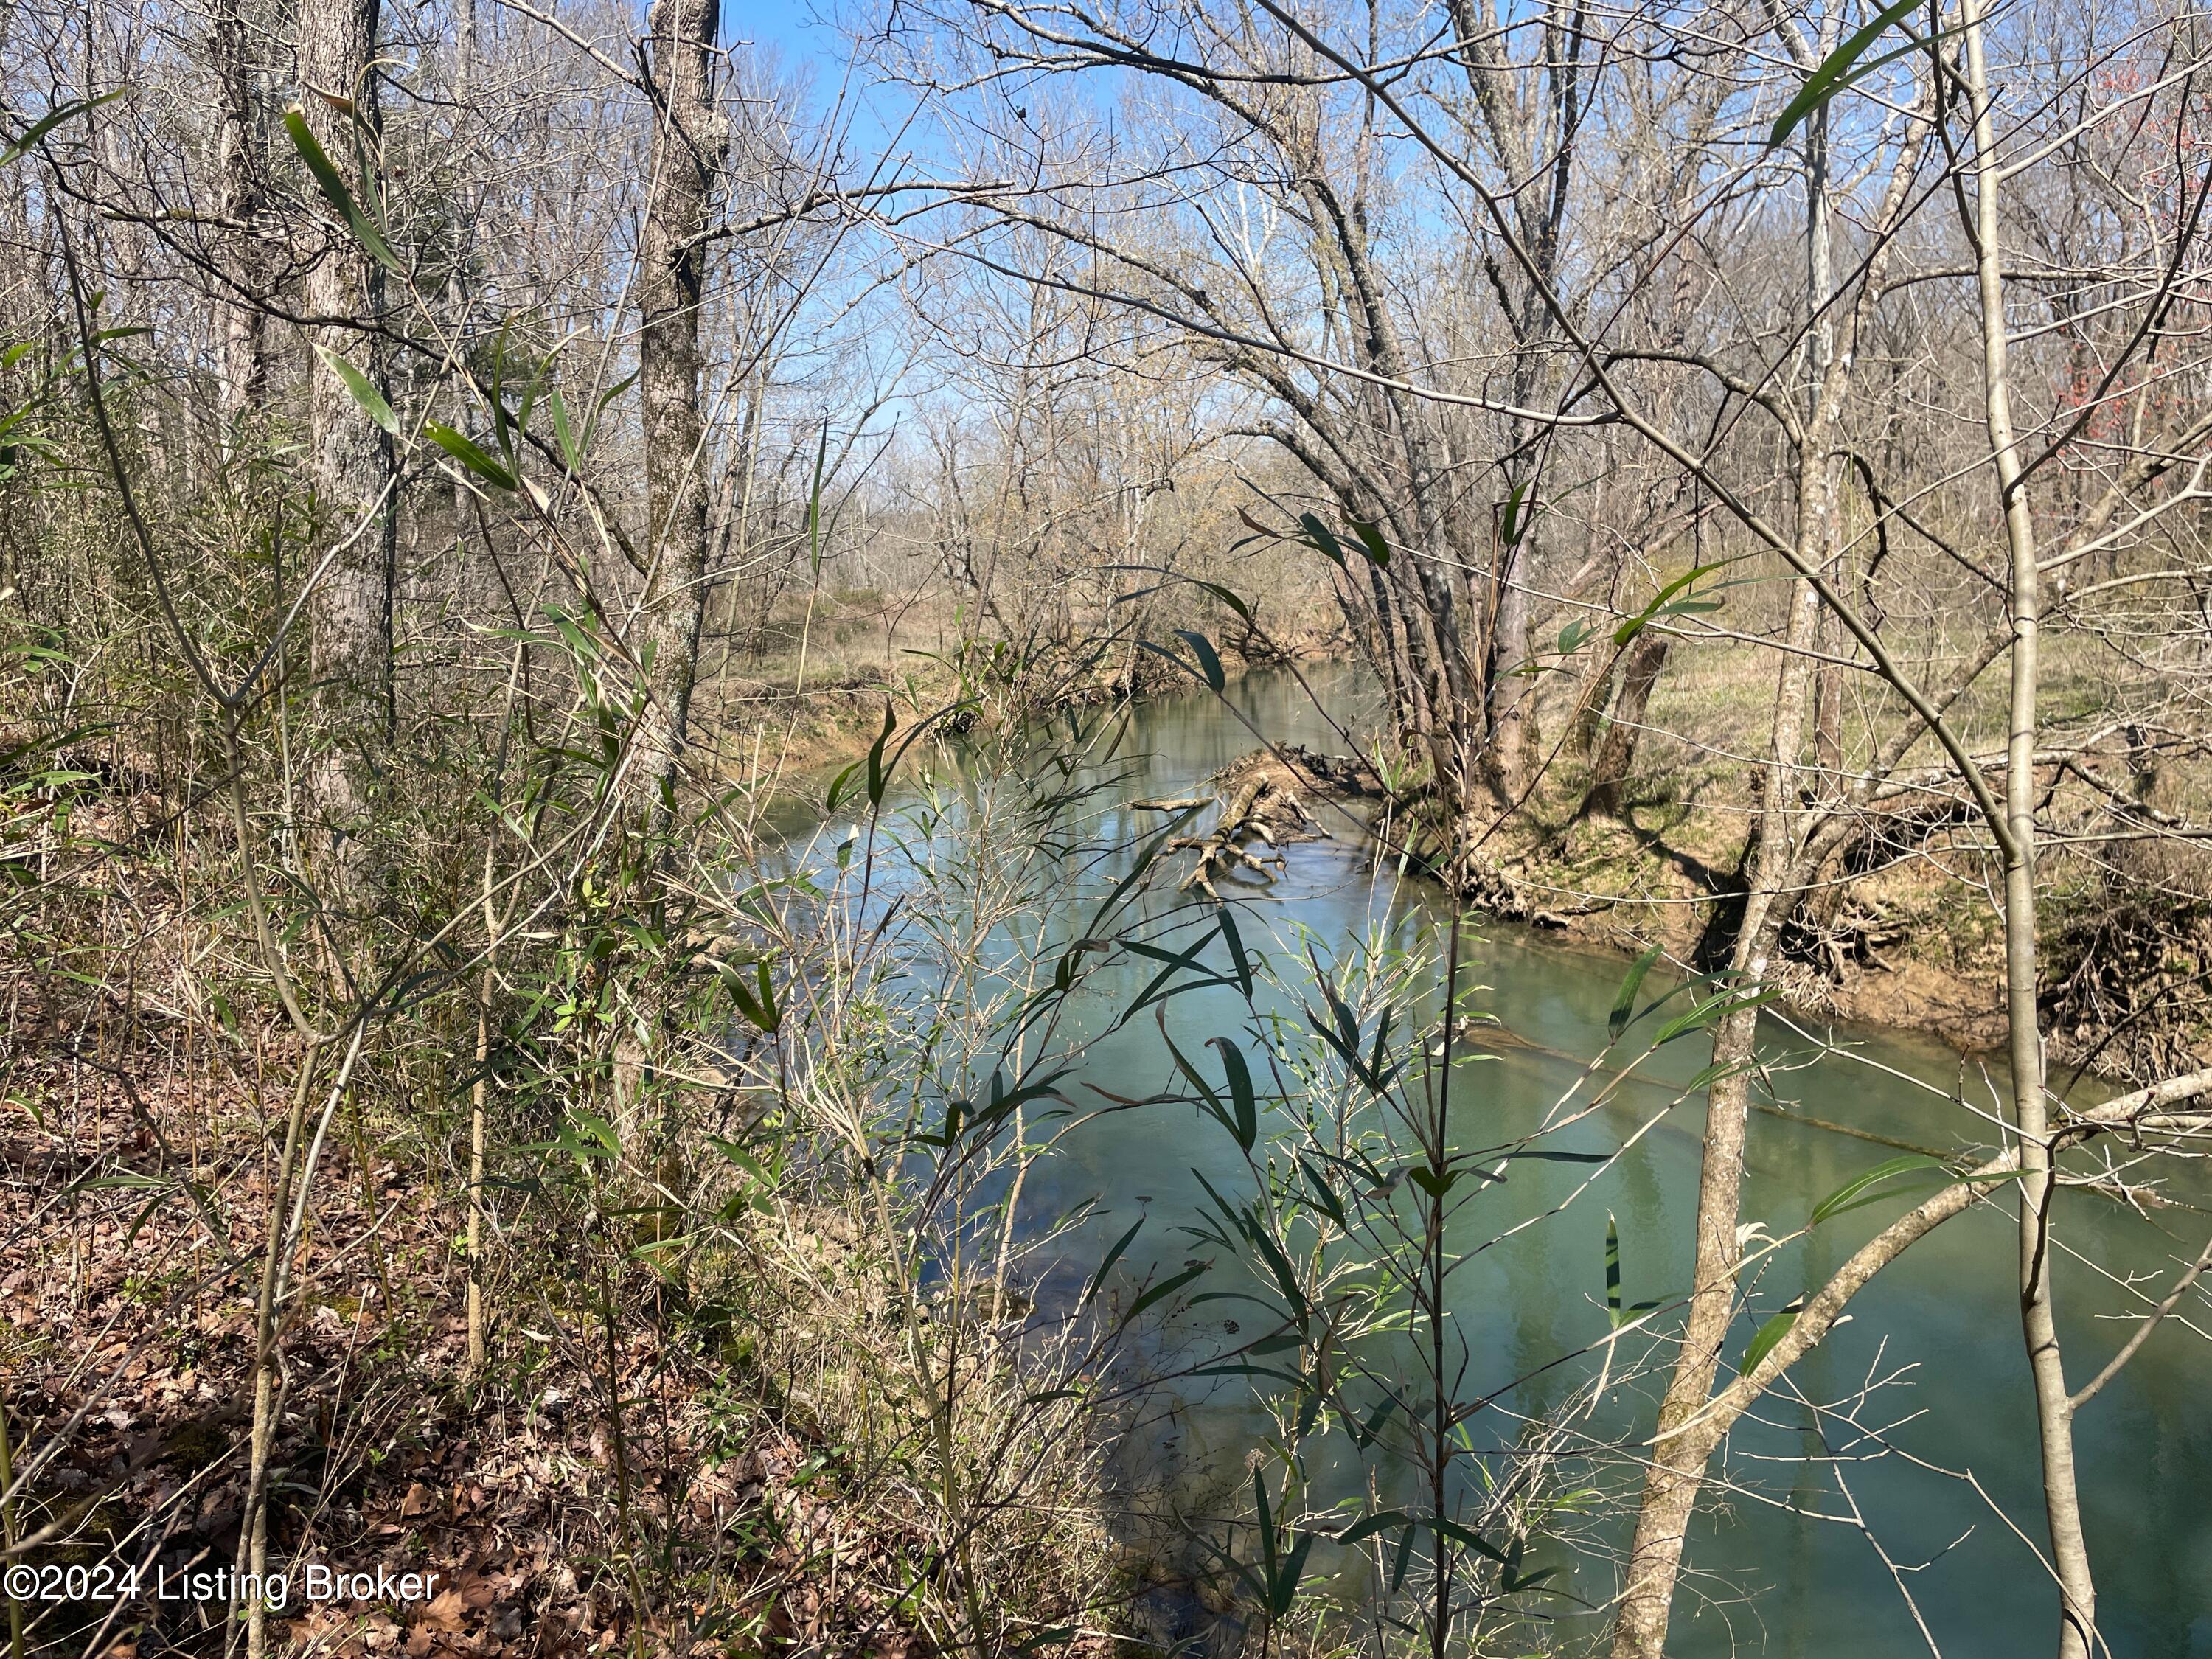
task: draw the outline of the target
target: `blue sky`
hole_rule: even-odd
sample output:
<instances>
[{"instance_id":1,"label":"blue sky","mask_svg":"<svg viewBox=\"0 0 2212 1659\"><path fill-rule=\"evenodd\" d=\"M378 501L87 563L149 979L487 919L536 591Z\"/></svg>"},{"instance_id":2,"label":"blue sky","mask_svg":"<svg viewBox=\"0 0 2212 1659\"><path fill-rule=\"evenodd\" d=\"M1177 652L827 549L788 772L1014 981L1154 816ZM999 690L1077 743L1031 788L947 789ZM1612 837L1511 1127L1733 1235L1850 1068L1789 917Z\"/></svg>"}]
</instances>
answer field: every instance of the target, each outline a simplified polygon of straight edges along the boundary
<instances>
[{"instance_id":1,"label":"blue sky","mask_svg":"<svg viewBox=\"0 0 2212 1659\"><path fill-rule=\"evenodd\" d=\"M865 174L885 149L895 149L907 163L931 151L933 128L913 121L914 102L910 90L880 97L865 66L856 70L852 64L853 44L830 19L850 21L871 14L861 0L722 0L722 40L728 43L750 41L779 65L779 79L787 78L804 88L801 99L814 116L828 118L836 107L846 173Z\"/></svg>"},{"instance_id":2,"label":"blue sky","mask_svg":"<svg viewBox=\"0 0 2212 1659\"><path fill-rule=\"evenodd\" d=\"M763 45L773 44L781 47L787 61L793 64L825 50L830 30L812 21L817 8L814 0L724 0L724 40L750 40Z\"/></svg>"}]
</instances>

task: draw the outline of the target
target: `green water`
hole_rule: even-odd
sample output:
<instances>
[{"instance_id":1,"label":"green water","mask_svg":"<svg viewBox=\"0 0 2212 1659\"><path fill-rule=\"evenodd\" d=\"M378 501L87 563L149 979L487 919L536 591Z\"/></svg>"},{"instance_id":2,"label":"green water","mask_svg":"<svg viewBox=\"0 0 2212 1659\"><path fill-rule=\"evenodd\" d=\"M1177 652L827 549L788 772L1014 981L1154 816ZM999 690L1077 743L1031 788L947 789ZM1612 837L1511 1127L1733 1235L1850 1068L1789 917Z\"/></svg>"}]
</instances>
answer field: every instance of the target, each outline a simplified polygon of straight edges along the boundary
<instances>
[{"instance_id":1,"label":"green water","mask_svg":"<svg viewBox=\"0 0 2212 1659\"><path fill-rule=\"evenodd\" d=\"M1701 1513L1688 1547L1669 1651L1686 1656L1755 1651L1825 1658L1928 1651L1886 1553L1945 1655L2029 1655L2051 1648L2057 1596L2027 1539L2043 1534L2032 1413L2018 1328L2009 1218L1986 1205L1930 1235L1858 1297L1850 1321L1791 1373L1808 1398L1845 1401L1870 1377L1887 1381L1818 1436L1803 1406L1774 1395L1735 1433L1723 1466L1736 1489ZM2076 1438L2106 1640L2117 1656L2212 1656L2212 1346L2176 1318L2081 1415ZM1470 1357L1467 1395L1502 1389L1604 1333L1602 1246L1609 1214L1619 1226L1628 1299L1669 1297L1687 1285L1701 1105L1697 1096L1672 1109L1565 1211L1483 1254L1457 1274L1454 1316ZM1503 924L1469 931L1465 978L1526 1046L1461 1063L1453 1085L1468 1145L1489 1145L1531 1123L1600 1048L1625 964ZM1024 1207L1044 1218L1096 1197L1096 1216L1062 1243L1063 1278L1080 1276L1140 1212L1148 1223L1122 1267L1133 1279L1189 1252L1173 1231L1203 1200L1194 1170L1225 1188L1250 1179L1229 1136L1185 1106L1114 1115L1087 1125L1029 1176ZM1790 1109L1890 1137L1945 1147L1989 1144L1990 1128L1949 1095L1990 1108L1992 1077L1935 1042L1901 1033L1835 1032L1859 1059L1811 1056L1806 1041L1777 1023L1767 1035L1776 1085ZM2201 1248L2208 1218L2195 1206L2134 1216L2098 1195L2069 1191L2060 1199L2061 1234L2074 1251L2056 1269L2069 1367L2077 1381L2098 1369L2128 1333L2120 1316L2145 1304L2118 1280L2170 1272ZM1380 924L1407 936L1433 917L1434 894L1375 865L1352 838L1295 845L1280 880L1237 887L1250 946L1295 962L1294 927L1339 948ZM1215 1509L1262 1424L1242 1386L1183 1390L1158 1405L1130 1447L1195 1509ZM1822 1197L1894 1149L1762 1115L1753 1119L1744 1216L1786 1235ZM1254 745L1250 731L1212 698L1194 695L1140 708L1120 750L1133 775L1115 786L1122 800L1180 794ZM1899 1209L1876 1204L1828 1223L1775 1258L1759 1290L1767 1311L1822 1278ZM1340 750L1344 744L1286 676L1257 674L1230 686L1228 700L1270 738ZM1079 1077L1133 1097L1170 1086L1166 1055L1148 1018L1096 1045ZM1571 1164L1519 1164L1463 1224L1486 1237L1559 1202L1588 1172ZM1557 1145L1599 1152L1619 1146L1668 1104L1668 1089L1635 1086ZM1234 992L1210 989L1173 1000L1167 1027L1187 1052L1243 1028L1247 1012ZM1655 1385L1616 1391L1590 1427L1627 1445L1649 1431ZM1646 1068L1657 1083L1687 1079L1708 1056L1694 1037L1657 1054ZM1615 1589L1611 1564L1587 1556L1565 1562L1575 1594L1602 1603ZM1089 1003L1100 1017L1150 976L1150 965L1103 975ZM1570 1380L1556 1370L1508 1394L1516 1408L1544 1410ZM1160 1339L1184 1352L1231 1340L1193 1315ZM1348 677L1324 674L1316 684L1347 723L1361 712ZM1158 818L1109 811L1098 827L1109 838L1132 839ZM1076 900L1121 873L1110 860L1071 886Z\"/></svg>"}]
</instances>

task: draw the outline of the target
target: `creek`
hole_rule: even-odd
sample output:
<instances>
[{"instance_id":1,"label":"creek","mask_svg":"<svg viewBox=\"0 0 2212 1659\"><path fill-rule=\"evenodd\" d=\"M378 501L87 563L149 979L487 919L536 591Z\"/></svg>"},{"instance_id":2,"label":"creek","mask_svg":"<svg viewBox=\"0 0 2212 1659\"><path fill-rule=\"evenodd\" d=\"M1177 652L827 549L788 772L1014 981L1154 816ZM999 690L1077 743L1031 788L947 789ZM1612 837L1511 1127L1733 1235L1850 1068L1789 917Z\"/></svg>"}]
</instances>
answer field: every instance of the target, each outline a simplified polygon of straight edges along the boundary
<instances>
[{"instance_id":1,"label":"creek","mask_svg":"<svg viewBox=\"0 0 2212 1659\"><path fill-rule=\"evenodd\" d=\"M2017 1316L2012 1222L1990 1202L1924 1238L1857 1297L1850 1318L1736 1430L1723 1459L1729 1488L1699 1510L1675 1604L1670 1655L1771 1654L1819 1659L1929 1650L1912 1608L1944 1655L2008 1656L2051 1649L2057 1597L2030 1540L2044 1534L2033 1413ZM1511 1441L1514 1413L1542 1413L1596 1369L1594 1358L1552 1365L1605 1334L1604 1237L1614 1219L1627 1300L1668 1299L1687 1285L1702 1097L1666 1105L1708 1057L1700 1035L1660 1050L1638 1083L1551 1144L1620 1155L1563 1210L1475 1256L1455 1274L1454 1321L1468 1356L1464 1398L1501 1391L1501 1409L1475 1421L1491 1445ZM2121 1659L2212 1659L2212 1346L2177 1317L2079 1417L2076 1442L2105 1638ZM1230 1135L1184 1105L1121 1112L1086 1121L1028 1174L1021 1208L1036 1222L1097 1206L1055 1242L1060 1278L1078 1284L1134 1218L1147 1221L1116 1270L1127 1283L1174 1272L1194 1248L1178 1231L1206 1202L1199 1176L1227 1190L1251 1177ZM1482 1006L1513 1036L1457 1061L1455 1121L1488 1146L1534 1122L1601 1048L1626 963L1509 924L1467 923L1462 1005ZM1770 1079L1785 1109L1897 1140L1947 1147L1990 1145L1996 1070L1911 1032L1821 1030L1833 1053L1777 1018L1765 1028ZM1105 839L1132 845L1161 822L1126 803L1198 793L1206 776L1268 738L1340 752L1345 744L1288 674L1270 672L1136 708L1119 745L1111 798L1088 804ZM1448 926L1435 889L1378 864L1372 847L1345 836L1291 846L1278 879L1234 883L1244 941L1274 961L1293 991L1307 945L1334 956L1365 934L1399 939ZM2077 1383L2113 1353L2148 1300L2124 1282L2161 1283L2203 1245L2203 1199L2140 1216L2093 1192L2059 1198L2061 1330ZM1174 1388L1122 1450L1158 1507L1224 1517L1250 1501L1247 1458L1270 1423L1239 1379ZM1778 1237L1796 1231L1822 1198L1896 1153L1893 1147L1762 1114L1753 1119L1743 1215ZM1830 1219L1770 1259L1756 1291L1765 1311L1820 1280L1924 1188ZM1172 1070L1150 1013L1090 1048L1066 1093L1091 1084L1133 1097L1170 1088ZM1582 1164L1516 1163L1464 1223L1488 1237L1557 1206L1589 1176ZM1256 1043L1237 993L1212 988L1170 1000L1164 1029L1188 1054L1217 1035ZM1649 1433L1659 1378L1613 1391L1585 1427L1626 1448ZM1601 1605L1616 1588L1613 1562L1553 1547L1540 1553L1571 1595ZM1133 960L1100 970L1083 1002L1102 1023L1152 977L1157 964ZM1219 1304L1180 1314L1156 1340L1159 1352L1232 1343ZM1358 683L1346 672L1308 677L1346 724L1361 714ZM1552 1601L1568 1648L1597 1638L1602 1626L1565 1596ZM1070 905L1093 899L1129 867L1125 855L1071 878ZM1361 1574L1321 1553L1316 1566L1356 1598ZM1632 1495L1633 1471L1622 1461L1613 1489ZM1841 1413L1816 1417L1802 1401L1841 1402Z\"/></svg>"}]
</instances>

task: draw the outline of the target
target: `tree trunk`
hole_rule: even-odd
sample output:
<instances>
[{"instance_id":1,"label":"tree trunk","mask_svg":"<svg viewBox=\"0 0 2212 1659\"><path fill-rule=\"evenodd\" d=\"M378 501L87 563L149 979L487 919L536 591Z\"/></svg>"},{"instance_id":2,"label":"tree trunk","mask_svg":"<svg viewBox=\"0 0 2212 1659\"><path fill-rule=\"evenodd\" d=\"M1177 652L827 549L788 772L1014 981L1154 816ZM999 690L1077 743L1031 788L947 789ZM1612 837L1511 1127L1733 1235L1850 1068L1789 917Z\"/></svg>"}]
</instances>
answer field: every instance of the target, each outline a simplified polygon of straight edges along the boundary
<instances>
[{"instance_id":1,"label":"tree trunk","mask_svg":"<svg viewBox=\"0 0 2212 1659\"><path fill-rule=\"evenodd\" d=\"M1746 1009L1729 1014L1715 1035L1714 1062L1723 1069L1709 1091L1696 1226L1694 1275L1685 1333L1659 1416L1659 1438L1647 1476L1612 1650L1613 1659L1661 1659L1687 1528L1712 1447L1703 1436L1678 1431L1706 1407L1736 1304L1741 1188L1758 1011ZM1799 902L1807 864L1802 772L1821 602L1812 581L1802 574L1792 583L1755 843L1749 851L1744 914L1729 955L1733 988L1747 995L1761 987L1783 929ZM1845 388L1845 374L1823 349L1798 462L1799 508L1792 564L1801 572L1824 569L1832 562L1837 541L1840 471L1834 457L1835 423ZM1814 306L1826 303L1818 286L1825 267L1815 262Z\"/></svg>"},{"instance_id":2,"label":"tree trunk","mask_svg":"<svg viewBox=\"0 0 2212 1659\"><path fill-rule=\"evenodd\" d=\"M700 313L712 191L726 143L726 127L714 107L709 75L719 10L714 0L655 0L648 14L654 70L655 122L652 175L641 248L639 366L649 528L646 584L642 601L643 637L653 652L648 678L651 697L641 757L645 778L657 797L672 787L687 741L705 602L708 529Z\"/></svg>"},{"instance_id":3,"label":"tree trunk","mask_svg":"<svg viewBox=\"0 0 2212 1659\"><path fill-rule=\"evenodd\" d=\"M1637 636L1622 659L1620 686L1591 768L1589 785L1580 813L1620 817L1624 813L1623 786L1632 769L1647 716L1650 699L1671 648L1671 635L1648 627Z\"/></svg>"},{"instance_id":4,"label":"tree trunk","mask_svg":"<svg viewBox=\"0 0 2212 1659\"><path fill-rule=\"evenodd\" d=\"M1686 1325L1658 1420L1659 1440L1646 1479L1612 1650L1613 1659L1662 1659L1674 1583L1710 1449L1703 1437L1675 1432L1706 1406L1735 1308L1741 1248L1737 1238L1758 1010L1747 1007L1729 1014L1715 1034L1712 1060L1723 1071L1709 1089L1697 1213L1693 1279ZM1764 981L1773 948L1795 904L1801 843L1793 829L1797 820L1798 766L1809 701L1809 660L1803 653L1817 618L1818 599L1810 583L1801 578L1793 586L1758 836L1745 911L1729 958L1738 990L1750 994Z\"/></svg>"},{"instance_id":5,"label":"tree trunk","mask_svg":"<svg viewBox=\"0 0 2212 1659\"><path fill-rule=\"evenodd\" d=\"M1841 673L1837 665L1824 663L1816 670L1814 692L1814 763L1824 793L1840 793L1844 760ZM1833 645L1833 629L1825 629L1814 648L1826 650Z\"/></svg>"},{"instance_id":6,"label":"tree trunk","mask_svg":"<svg viewBox=\"0 0 2212 1659\"><path fill-rule=\"evenodd\" d=\"M1495 635L1487 691L1489 743L1494 759L1494 773L1502 794L1501 807L1510 807L1527 789L1539 763L1533 677L1522 672L1530 659L1530 610L1525 586L1516 579L1516 568L1532 550L1526 543L1516 548L1499 545L1493 556L1499 563L1495 612L1491 623Z\"/></svg>"},{"instance_id":7,"label":"tree trunk","mask_svg":"<svg viewBox=\"0 0 2212 1659\"><path fill-rule=\"evenodd\" d=\"M2062 1594L2057 1650L2062 1659L2085 1659L2097 1650L2094 1583L2079 1503L2072 1427L2075 1403L2066 1385L2051 1283L2050 1220L2055 1191L2037 991L2036 797L2033 762L2038 720L2039 554L2010 405L1998 194L2001 177L1985 64L1980 0L1966 0L1962 13L1965 63L1974 141L1974 240L1984 362L1985 417L2009 551L2012 647L2003 850L2005 971L2012 1102L2020 1144L2019 1287L2023 1333L2036 1401L2051 1565Z\"/></svg>"},{"instance_id":8,"label":"tree trunk","mask_svg":"<svg viewBox=\"0 0 2212 1659\"><path fill-rule=\"evenodd\" d=\"M1808 318L1807 344L1811 392L1807 415L1808 431L1818 422L1818 405L1836 352L1836 327L1829 308L1835 289L1827 189L1829 112L1825 105L1813 112L1807 125L1807 291ZM1825 794L1838 788L1841 766L1841 678L1835 665L1822 663L1814 670L1814 738L1817 792ZM1832 617L1821 616L1810 643L1816 651L1832 653L1838 630ZM1835 25L1825 18L1817 50L1823 62L1834 47ZM1822 574L1832 585L1838 578L1839 561L1832 556L1822 567ZM1825 456L1808 456L1806 468L1826 465ZM1834 514L1840 502L1831 498L1826 511ZM1837 548L1841 538L1831 536L1828 547Z\"/></svg>"},{"instance_id":9,"label":"tree trunk","mask_svg":"<svg viewBox=\"0 0 2212 1659\"><path fill-rule=\"evenodd\" d=\"M325 746L311 771L310 797L337 887L357 896L369 880L361 848L379 751L392 736L392 625L395 518L390 496L396 476L391 438L365 413L337 376L318 367L309 378L310 467L319 519L309 570L321 569L308 606L312 665ZM376 122L376 85L368 71L379 23L380 0L332 0L302 13L300 58L306 123L341 172L362 148L357 122L372 132ZM382 308L381 270L349 232L337 226L307 275L304 307L311 318L374 319ZM374 335L332 324L314 329L314 340L380 383L384 373ZM351 114L330 104L331 98L349 100Z\"/></svg>"},{"instance_id":10,"label":"tree trunk","mask_svg":"<svg viewBox=\"0 0 2212 1659\"><path fill-rule=\"evenodd\" d=\"M211 55L221 97L217 139L222 216L240 228L229 229L228 278L234 290L223 300L222 411L230 423L259 406L265 392L267 362L266 318L257 302L265 289L265 264L254 222L261 206L265 167L259 81L250 48L246 9L249 0L217 0L211 21Z\"/></svg>"},{"instance_id":11,"label":"tree trunk","mask_svg":"<svg viewBox=\"0 0 2212 1659\"><path fill-rule=\"evenodd\" d=\"M1772 952L1808 878L1830 850L1808 828L1820 822L1802 806L1805 728L1820 602L1812 575L1832 568L1838 555L1842 453L1836 424L1849 390L1863 309L1882 280L1890 228L1899 223L1917 173L1919 149L1908 131L1896 150L1886 197L1873 222L1886 230L1859 276L1857 297L1832 333L1826 243L1825 112L1808 141L1808 313L1814 320L1808 367L1817 368L1798 452L1798 520L1787 559L1799 577L1793 584L1763 796L1741 925L1729 955L1737 991L1749 994L1764 982ZM1716 1035L1715 1060L1726 1068L1710 1090L1697 1225L1697 1261L1686 1328L1661 1415L1612 1650L1613 1659L1661 1659L1686 1534L1707 1462L1723 1431L1705 1418L1720 1349L1734 1313L1747 1098L1757 1016L1747 1011L1733 1015ZM1832 52L1838 19L1829 16L1812 52L1786 30L1808 70ZM1747 1403L1758 1390L1740 1377L1729 1391ZM1930 723L1940 718L1922 702L1915 708Z\"/></svg>"}]
</instances>

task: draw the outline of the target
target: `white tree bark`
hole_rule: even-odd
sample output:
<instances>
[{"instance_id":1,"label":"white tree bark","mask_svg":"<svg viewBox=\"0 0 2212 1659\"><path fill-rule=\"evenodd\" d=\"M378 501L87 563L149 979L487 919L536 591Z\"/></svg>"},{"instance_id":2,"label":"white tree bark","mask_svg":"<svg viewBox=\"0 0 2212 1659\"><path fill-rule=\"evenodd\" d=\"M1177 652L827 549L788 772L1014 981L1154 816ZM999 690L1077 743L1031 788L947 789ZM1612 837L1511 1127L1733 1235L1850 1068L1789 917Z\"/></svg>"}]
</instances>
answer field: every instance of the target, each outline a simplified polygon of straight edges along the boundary
<instances>
[{"instance_id":1,"label":"white tree bark","mask_svg":"<svg viewBox=\"0 0 2212 1659\"><path fill-rule=\"evenodd\" d=\"M2003 853L2005 979L2011 1094L2020 1157L2019 1273L2021 1322L2037 1406L2041 1469L2053 1568L2063 1595L2057 1650L2063 1659L2085 1659L2095 1649L2095 1589L2080 1509L2072 1436L2073 1411L2056 1323L2051 1276L2051 1210L2054 1196L2038 981L2034 750L2038 723L2039 573L2035 529L2027 497L2011 407L2001 253L2000 172L1988 84L1981 0L1963 0L1964 61L1974 143L1972 225L1984 356L1986 422L2009 556L2011 653Z\"/></svg>"}]
</instances>

